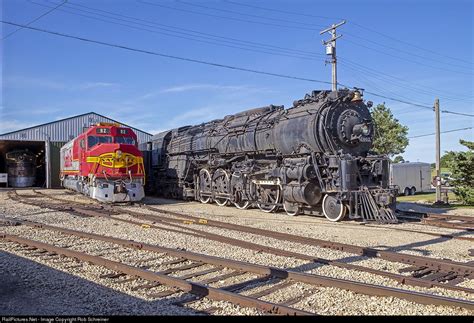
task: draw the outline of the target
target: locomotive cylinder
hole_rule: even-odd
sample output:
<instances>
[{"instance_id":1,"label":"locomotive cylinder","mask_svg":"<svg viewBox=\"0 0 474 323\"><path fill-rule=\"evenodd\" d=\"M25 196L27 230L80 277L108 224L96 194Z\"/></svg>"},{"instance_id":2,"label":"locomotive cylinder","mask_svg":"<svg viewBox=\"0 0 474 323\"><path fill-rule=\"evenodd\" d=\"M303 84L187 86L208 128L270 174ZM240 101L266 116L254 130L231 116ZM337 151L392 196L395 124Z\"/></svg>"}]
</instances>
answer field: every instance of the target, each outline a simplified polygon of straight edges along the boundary
<instances>
[{"instance_id":1,"label":"locomotive cylinder","mask_svg":"<svg viewBox=\"0 0 474 323\"><path fill-rule=\"evenodd\" d=\"M305 182L301 184L297 183L291 183L285 186L283 192L284 199L289 202L295 202L304 203L313 206L317 205L320 201L322 197L322 194L320 189L315 183L311 182Z\"/></svg>"}]
</instances>

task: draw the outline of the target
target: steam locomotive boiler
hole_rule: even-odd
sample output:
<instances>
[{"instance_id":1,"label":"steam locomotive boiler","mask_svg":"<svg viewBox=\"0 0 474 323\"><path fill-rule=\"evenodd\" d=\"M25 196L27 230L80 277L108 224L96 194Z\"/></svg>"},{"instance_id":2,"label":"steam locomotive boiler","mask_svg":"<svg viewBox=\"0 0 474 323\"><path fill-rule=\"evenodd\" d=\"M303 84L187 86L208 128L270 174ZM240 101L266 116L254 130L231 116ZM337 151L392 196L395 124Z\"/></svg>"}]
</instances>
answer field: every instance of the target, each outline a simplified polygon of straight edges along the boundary
<instances>
[{"instance_id":1,"label":"steam locomotive boiler","mask_svg":"<svg viewBox=\"0 0 474 323\"><path fill-rule=\"evenodd\" d=\"M136 134L130 128L126 128L114 123L100 123L92 126L83 133L63 146L60 151L61 165L61 182L64 187L84 194L102 202L129 202L140 201L144 196L143 186L145 177L142 153L138 150Z\"/></svg>"},{"instance_id":2,"label":"steam locomotive boiler","mask_svg":"<svg viewBox=\"0 0 474 323\"><path fill-rule=\"evenodd\" d=\"M346 217L385 222L395 222L395 191L388 186L389 159L383 156L369 155L374 135L374 127L368 106L363 101L361 91L344 89L337 91L316 91L293 103L293 107L286 109L282 106L272 105L243 112L196 126L187 126L154 135L146 153L150 156L148 162L149 190L168 197L193 199L206 203L214 202L221 206L232 204L242 210L254 205L266 212L273 212L282 206L288 215L307 214L320 214L320 209L329 221L340 221Z\"/></svg>"}]
</instances>

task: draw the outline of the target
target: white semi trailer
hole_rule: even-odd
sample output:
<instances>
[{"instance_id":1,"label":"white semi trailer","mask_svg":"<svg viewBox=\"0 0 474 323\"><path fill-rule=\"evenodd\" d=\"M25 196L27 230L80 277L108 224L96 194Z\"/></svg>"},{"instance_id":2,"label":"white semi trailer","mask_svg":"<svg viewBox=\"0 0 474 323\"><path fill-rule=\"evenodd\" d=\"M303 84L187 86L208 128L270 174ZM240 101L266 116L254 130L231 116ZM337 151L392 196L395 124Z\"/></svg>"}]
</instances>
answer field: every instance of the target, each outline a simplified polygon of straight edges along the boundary
<instances>
[{"instance_id":1,"label":"white semi trailer","mask_svg":"<svg viewBox=\"0 0 474 323\"><path fill-rule=\"evenodd\" d=\"M426 192L431 190L431 167L429 163L415 162L412 163L408 162L406 163L392 163L390 167L390 184L398 188L398 193L401 195L413 195L417 192Z\"/></svg>"}]
</instances>

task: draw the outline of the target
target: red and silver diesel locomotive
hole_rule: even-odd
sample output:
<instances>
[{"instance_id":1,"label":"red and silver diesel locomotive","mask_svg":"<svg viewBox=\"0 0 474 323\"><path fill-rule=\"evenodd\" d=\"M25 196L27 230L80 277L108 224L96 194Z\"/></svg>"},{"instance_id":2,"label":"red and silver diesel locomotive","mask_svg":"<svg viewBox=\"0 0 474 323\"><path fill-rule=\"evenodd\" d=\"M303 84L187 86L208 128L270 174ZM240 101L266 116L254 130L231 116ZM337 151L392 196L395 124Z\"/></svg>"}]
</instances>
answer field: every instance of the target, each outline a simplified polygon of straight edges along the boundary
<instances>
[{"instance_id":1,"label":"red and silver diesel locomotive","mask_svg":"<svg viewBox=\"0 0 474 323\"><path fill-rule=\"evenodd\" d=\"M145 175L142 154L137 147L137 136L130 128L122 127L118 124L110 123L100 123L92 126L83 133L63 146L60 153L61 159L61 181L63 187L77 191L103 202L130 202L139 201L144 198L144 185Z\"/></svg>"}]
</instances>

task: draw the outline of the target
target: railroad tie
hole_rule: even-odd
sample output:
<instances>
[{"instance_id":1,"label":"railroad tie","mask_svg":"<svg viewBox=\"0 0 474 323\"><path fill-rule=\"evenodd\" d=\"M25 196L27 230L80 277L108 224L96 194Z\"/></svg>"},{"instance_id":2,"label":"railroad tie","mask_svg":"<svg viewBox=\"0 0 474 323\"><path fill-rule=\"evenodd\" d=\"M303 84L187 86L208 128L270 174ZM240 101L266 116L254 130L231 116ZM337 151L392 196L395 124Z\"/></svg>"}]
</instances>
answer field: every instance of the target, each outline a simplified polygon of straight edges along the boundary
<instances>
[{"instance_id":1,"label":"railroad tie","mask_svg":"<svg viewBox=\"0 0 474 323\"><path fill-rule=\"evenodd\" d=\"M194 278L197 277L222 270L221 268L215 268L215 267L209 269L187 274L182 276L177 276L177 278L184 279Z\"/></svg>"},{"instance_id":2,"label":"railroad tie","mask_svg":"<svg viewBox=\"0 0 474 323\"><path fill-rule=\"evenodd\" d=\"M427 275L433 272L433 269L428 268L428 269L421 270L419 271L415 271L413 274L412 272L412 277L417 278L419 278Z\"/></svg>"},{"instance_id":3,"label":"railroad tie","mask_svg":"<svg viewBox=\"0 0 474 323\"><path fill-rule=\"evenodd\" d=\"M150 283L142 285L135 286L130 290L135 291L136 291L140 289L149 289L157 287L163 285L160 283L156 283L156 282L154 283Z\"/></svg>"},{"instance_id":4,"label":"railroad tie","mask_svg":"<svg viewBox=\"0 0 474 323\"><path fill-rule=\"evenodd\" d=\"M254 284L271 280L276 277L267 275L254 279L248 280L243 282L230 285L223 287L219 288L226 291L235 292L238 290L240 290L248 286L254 285Z\"/></svg>"},{"instance_id":5,"label":"railroad tie","mask_svg":"<svg viewBox=\"0 0 474 323\"><path fill-rule=\"evenodd\" d=\"M399 274L400 273L414 272L424 270L428 268L428 267L421 266L423 267L417 266L409 266L398 270Z\"/></svg>"},{"instance_id":6,"label":"railroad tie","mask_svg":"<svg viewBox=\"0 0 474 323\"><path fill-rule=\"evenodd\" d=\"M132 278L121 279L117 279L113 281L113 283L120 284L121 284L137 280L138 279L140 278L134 277L130 277Z\"/></svg>"},{"instance_id":7,"label":"railroad tie","mask_svg":"<svg viewBox=\"0 0 474 323\"><path fill-rule=\"evenodd\" d=\"M117 278L127 275L123 273L110 273L108 274L104 274L99 276L99 278Z\"/></svg>"},{"instance_id":8,"label":"railroad tie","mask_svg":"<svg viewBox=\"0 0 474 323\"><path fill-rule=\"evenodd\" d=\"M246 272L240 271L232 271L232 272L214 277L200 281L198 282L201 284L209 284L214 283L219 281L223 281L227 279L232 277L236 277L244 274Z\"/></svg>"},{"instance_id":9,"label":"railroad tie","mask_svg":"<svg viewBox=\"0 0 474 323\"><path fill-rule=\"evenodd\" d=\"M290 306L295 304L299 302L305 298L319 291L315 288L312 289L306 290L302 295L291 298L287 300L282 303L281 304L285 306Z\"/></svg>"},{"instance_id":10,"label":"railroad tie","mask_svg":"<svg viewBox=\"0 0 474 323\"><path fill-rule=\"evenodd\" d=\"M205 265L201 262L193 262L190 264L184 265L179 267L171 268L162 271L156 272L159 274L167 274L179 271L181 271L198 267Z\"/></svg>"},{"instance_id":11,"label":"railroad tie","mask_svg":"<svg viewBox=\"0 0 474 323\"><path fill-rule=\"evenodd\" d=\"M168 289L160 292L147 294L148 297L155 298L161 298L169 296L181 291L179 289L171 288L173 289Z\"/></svg>"},{"instance_id":12,"label":"railroad tie","mask_svg":"<svg viewBox=\"0 0 474 323\"><path fill-rule=\"evenodd\" d=\"M254 298L259 298L270 294L278 290L280 290L288 287L295 284L295 282L293 281L288 280L281 283L279 283L272 286L261 291L253 293L247 296Z\"/></svg>"}]
</instances>

